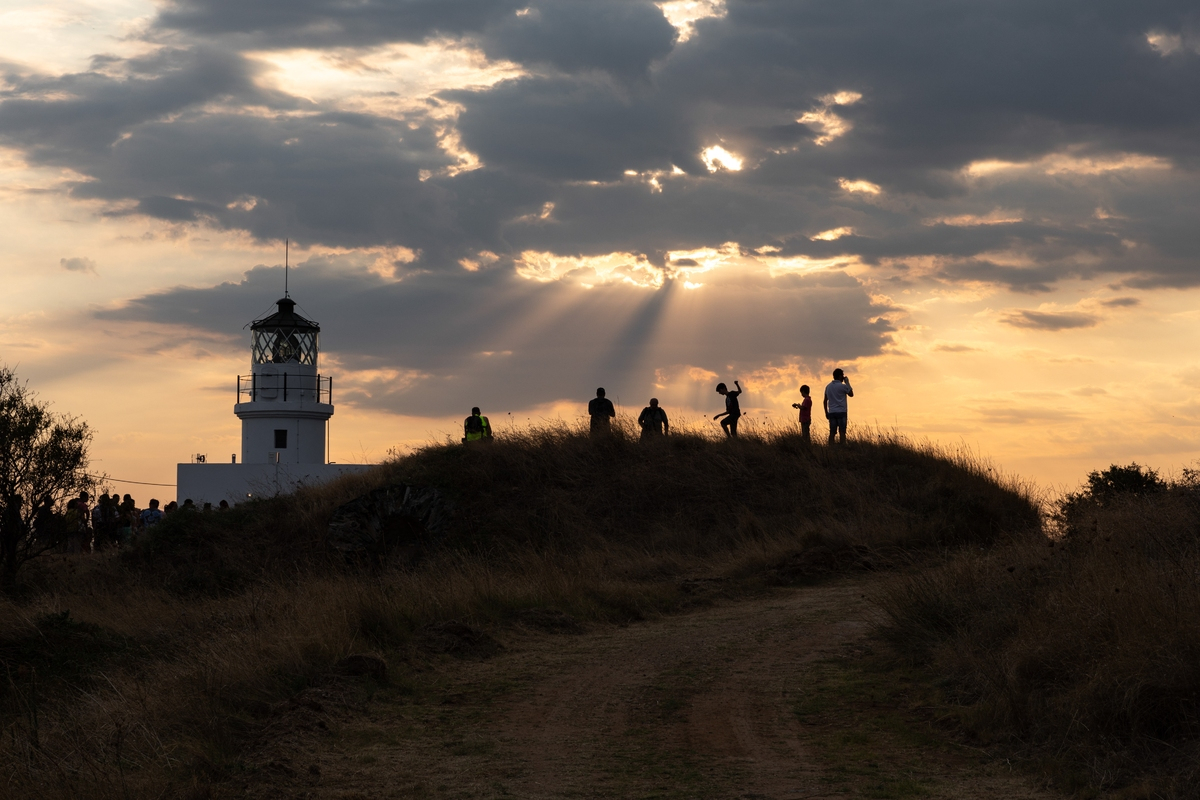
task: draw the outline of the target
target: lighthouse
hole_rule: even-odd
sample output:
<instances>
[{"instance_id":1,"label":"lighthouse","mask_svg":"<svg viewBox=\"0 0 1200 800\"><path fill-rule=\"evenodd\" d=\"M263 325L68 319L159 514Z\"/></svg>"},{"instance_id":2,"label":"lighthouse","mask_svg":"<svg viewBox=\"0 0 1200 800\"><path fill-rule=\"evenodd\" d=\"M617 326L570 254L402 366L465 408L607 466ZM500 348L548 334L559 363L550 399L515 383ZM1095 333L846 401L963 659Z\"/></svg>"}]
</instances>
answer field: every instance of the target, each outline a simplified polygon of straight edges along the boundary
<instances>
[{"instance_id":1,"label":"lighthouse","mask_svg":"<svg viewBox=\"0 0 1200 800\"><path fill-rule=\"evenodd\" d=\"M242 463L326 464L328 449L328 422L333 413L331 376L322 376L318 371L320 325L296 313L296 302L286 296L277 301L277 312L251 323L252 344L251 375L238 375L238 401L233 411L242 423Z\"/></svg>"},{"instance_id":2,"label":"lighthouse","mask_svg":"<svg viewBox=\"0 0 1200 800\"><path fill-rule=\"evenodd\" d=\"M251 332L250 374L237 375L234 413L241 422L241 464L234 453L228 463L214 463L206 454L195 456L190 463L179 463L177 469L177 499L192 499L198 506L206 502L216 505L223 499L233 504L253 498L291 492L302 486L325 482L344 474L370 469L370 464L329 464L329 421L335 412L332 400L333 377L319 373L319 324L297 313L297 303L287 294L276 302L276 312L248 324Z\"/></svg>"}]
</instances>

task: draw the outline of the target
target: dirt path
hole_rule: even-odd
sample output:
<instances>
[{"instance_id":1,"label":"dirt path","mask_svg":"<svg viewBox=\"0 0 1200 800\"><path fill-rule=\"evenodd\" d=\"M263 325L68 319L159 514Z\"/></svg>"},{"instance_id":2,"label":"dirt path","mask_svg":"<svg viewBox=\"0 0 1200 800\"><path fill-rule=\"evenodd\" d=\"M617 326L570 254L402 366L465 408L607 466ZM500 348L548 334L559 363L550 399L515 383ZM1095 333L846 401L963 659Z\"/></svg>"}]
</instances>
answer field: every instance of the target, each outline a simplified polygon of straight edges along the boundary
<instances>
[{"instance_id":1,"label":"dirt path","mask_svg":"<svg viewBox=\"0 0 1200 800\"><path fill-rule=\"evenodd\" d=\"M845 581L716 606L679 616L572 636L530 632L509 633L503 653L486 661L442 660L412 686L386 691L355 708L315 692L281 721L269 747L255 757L255 777L230 792L239 796L337 798L432 797L606 798L610 797L799 799L847 797L1050 798L1004 766L949 742L906 706L904 685L859 667L872 611L858 581Z\"/></svg>"}]
</instances>

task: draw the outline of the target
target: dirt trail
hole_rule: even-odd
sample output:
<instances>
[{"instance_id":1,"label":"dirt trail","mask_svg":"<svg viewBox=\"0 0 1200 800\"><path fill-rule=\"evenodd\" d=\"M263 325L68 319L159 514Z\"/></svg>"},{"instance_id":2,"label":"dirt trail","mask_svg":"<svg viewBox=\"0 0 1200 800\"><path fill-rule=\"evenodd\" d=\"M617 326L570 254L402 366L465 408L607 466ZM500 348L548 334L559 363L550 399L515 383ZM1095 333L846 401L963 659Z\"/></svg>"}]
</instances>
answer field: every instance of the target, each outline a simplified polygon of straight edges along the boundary
<instances>
[{"instance_id":1,"label":"dirt trail","mask_svg":"<svg viewBox=\"0 0 1200 800\"><path fill-rule=\"evenodd\" d=\"M230 793L242 796L335 798L432 797L605 798L609 797L798 799L848 797L1051 798L1009 770L931 734L913 711L895 708L895 697L871 685L853 665L864 645L872 611L857 580L814 587L780 591L764 598L726 602L687 614L574 636L519 631L504 638L505 652L487 661L442 661L412 693L387 692L356 709L310 696L281 724L278 735L256 759L257 776Z\"/></svg>"}]
</instances>

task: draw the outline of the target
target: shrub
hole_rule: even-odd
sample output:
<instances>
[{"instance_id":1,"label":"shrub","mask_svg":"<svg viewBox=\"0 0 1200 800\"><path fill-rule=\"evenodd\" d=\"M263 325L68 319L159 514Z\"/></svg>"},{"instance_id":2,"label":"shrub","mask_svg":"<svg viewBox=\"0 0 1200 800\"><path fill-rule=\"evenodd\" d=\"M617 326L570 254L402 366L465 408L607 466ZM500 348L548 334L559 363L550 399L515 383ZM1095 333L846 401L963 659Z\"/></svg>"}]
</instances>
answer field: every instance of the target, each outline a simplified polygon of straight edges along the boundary
<instances>
[{"instance_id":1,"label":"shrub","mask_svg":"<svg viewBox=\"0 0 1200 800\"><path fill-rule=\"evenodd\" d=\"M987 740L1006 739L1011 745L1045 759L1061 775L1077 775L1096 786L1142 782L1164 796L1195 796L1200 790L1192 765L1200 738L1200 530L1200 497L1186 481L1170 484L1135 464L1091 473L1086 487L1062 501L1055 515L1061 526L1049 535L1036 531L1010 537L992 549L960 551L939 567L890 581L877 598L889 617L882 632L901 653L951 679L950 703L957 708L969 731Z\"/></svg>"}]
</instances>

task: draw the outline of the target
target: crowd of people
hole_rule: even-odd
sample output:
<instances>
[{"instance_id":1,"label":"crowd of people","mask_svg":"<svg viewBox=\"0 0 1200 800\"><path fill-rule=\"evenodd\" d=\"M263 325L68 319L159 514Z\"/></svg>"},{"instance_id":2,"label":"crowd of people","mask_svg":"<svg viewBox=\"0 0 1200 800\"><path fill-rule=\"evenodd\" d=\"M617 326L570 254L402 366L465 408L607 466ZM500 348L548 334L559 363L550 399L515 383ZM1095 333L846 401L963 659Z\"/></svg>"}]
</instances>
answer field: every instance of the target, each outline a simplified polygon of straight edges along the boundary
<instances>
[{"instance_id":1,"label":"crowd of people","mask_svg":"<svg viewBox=\"0 0 1200 800\"><path fill-rule=\"evenodd\" d=\"M223 499L215 510L209 502L201 509L189 498L181 506L174 500L161 509L159 499L151 499L146 509L139 508L130 494L104 493L92 504L90 492L81 491L78 496L67 501L61 512L55 510L53 500L47 495L38 504L33 523L33 533L36 539L64 553L88 553L127 546L142 533L160 523L167 515L175 513L226 511L231 506Z\"/></svg>"},{"instance_id":2,"label":"crowd of people","mask_svg":"<svg viewBox=\"0 0 1200 800\"><path fill-rule=\"evenodd\" d=\"M832 372L832 381L824 388L823 409L829 425L829 443L845 443L848 419L848 399L855 394L843 369L839 368ZM590 419L590 433L593 438L602 438L611 433L611 421L616 415L616 411L604 388L597 388L595 398L588 402L587 412ZM742 415L739 398L743 391L738 380L734 380L735 389L730 390L724 382L716 384L716 392L724 397L725 411L713 416L714 420L721 419L720 425L728 438L736 438L738 422ZM657 398L652 398L637 418L642 440L668 435L670 427L667 413L661 406ZM492 428L487 417L482 414L479 407L474 407L464 422L464 444L492 441ZM800 387L802 400L791 407L798 410L802 438L809 442L813 403L808 384Z\"/></svg>"}]
</instances>

